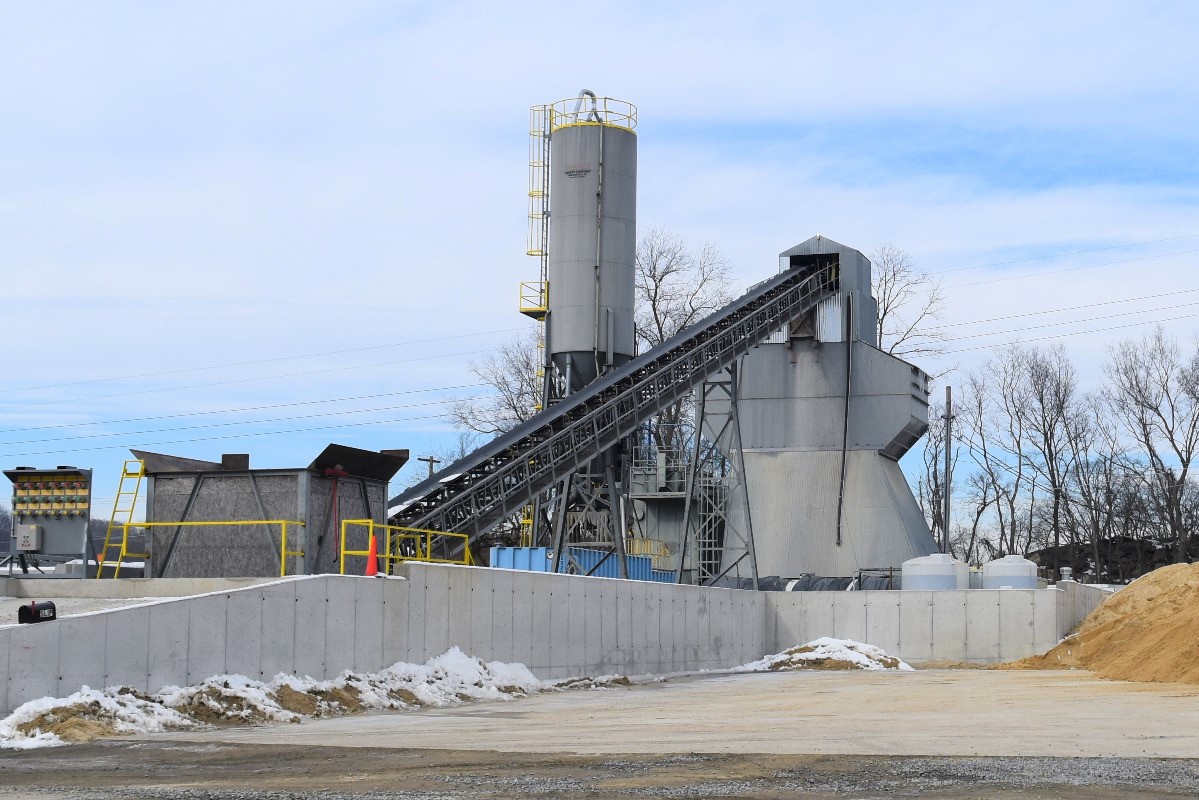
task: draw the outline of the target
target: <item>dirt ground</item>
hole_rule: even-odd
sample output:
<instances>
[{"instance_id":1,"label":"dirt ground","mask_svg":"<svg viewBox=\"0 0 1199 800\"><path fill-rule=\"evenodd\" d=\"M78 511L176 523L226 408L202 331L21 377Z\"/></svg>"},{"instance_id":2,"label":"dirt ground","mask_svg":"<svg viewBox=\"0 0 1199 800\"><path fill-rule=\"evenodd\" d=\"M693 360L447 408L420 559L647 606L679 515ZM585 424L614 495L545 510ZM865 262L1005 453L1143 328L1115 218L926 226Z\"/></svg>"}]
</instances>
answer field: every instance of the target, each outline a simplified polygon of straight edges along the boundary
<instances>
[{"instance_id":1,"label":"dirt ground","mask_svg":"<svg viewBox=\"0 0 1199 800\"><path fill-rule=\"evenodd\" d=\"M1033 759L720 754L584 756L404 749L315 747L188 742L111 742L0 755L0 798L16 800L139 798L241 800L379 800L383 798L435 800L486 798L813 798L976 798L1193 798L1199 791L1199 763L1183 760L1037 758Z\"/></svg>"},{"instance_id":2,"label":"dirt ground","mask_svg":"<svg viewBox=\"0 0 1199 800\"><path fill-rule=\"evenodd\" d=\"M0 800L136 798L246 800L340 800L510 798L970 798L1167 798L1199 796L1199 687L1102 681L1078 672L1015 672L938 670L920 673L784 673L700 676L624 688L557 693L504 702L318 720L301 724L176 732L29 751L0 751Z\"/></svg>"}]
</instances>

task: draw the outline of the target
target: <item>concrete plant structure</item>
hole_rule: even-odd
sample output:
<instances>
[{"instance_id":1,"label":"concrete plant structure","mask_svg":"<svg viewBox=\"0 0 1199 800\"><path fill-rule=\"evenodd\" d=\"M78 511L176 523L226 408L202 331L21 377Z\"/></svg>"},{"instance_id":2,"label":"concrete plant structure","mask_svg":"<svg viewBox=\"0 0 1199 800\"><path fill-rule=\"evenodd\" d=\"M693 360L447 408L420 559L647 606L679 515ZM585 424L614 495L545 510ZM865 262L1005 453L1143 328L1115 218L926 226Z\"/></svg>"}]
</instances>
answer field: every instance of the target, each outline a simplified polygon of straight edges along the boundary
<instances>
[{"instance_id":1,"label":"concrete plant structure","mask_svg":"<svg viewBox=\"0 0 1199 800\"><path fill-rule=\"evenodd\" d=\"M840 290L834 296L745 356L739 368L740 422L749 510L736 492L729 492L730 519L750 517L760 574L792 577L805 573L827 576L851 576L862 570L899 567L906 559L936 553L938 549L897 461L918 441L928 428L928 377L921 369L876 348L877 309L871 293L871 263L858 251L817 235L780 254L780 271L835 258L840 268Z\"/></svg>"}]
</instances>

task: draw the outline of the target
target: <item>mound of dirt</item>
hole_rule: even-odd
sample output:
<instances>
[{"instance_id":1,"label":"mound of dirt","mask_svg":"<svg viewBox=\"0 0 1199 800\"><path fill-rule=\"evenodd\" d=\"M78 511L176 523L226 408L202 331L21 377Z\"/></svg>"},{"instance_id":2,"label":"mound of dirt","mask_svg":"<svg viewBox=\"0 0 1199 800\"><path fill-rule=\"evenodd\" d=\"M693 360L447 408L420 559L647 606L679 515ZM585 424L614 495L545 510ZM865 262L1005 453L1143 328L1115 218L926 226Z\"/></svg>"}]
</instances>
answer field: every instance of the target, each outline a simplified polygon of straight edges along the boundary
<instances>
[{"instance_id":1,"label":"mound of dirt","mask_svg":"<svg viewBox=\"0 0 1199 800\"><path fill-rule=\"evenodd\" d=\"M737 671L848 670L889 670L912 671L912 666L874 646L850 640L843 640L824 637L739 667Z\"/></svg>"},{"instance_id":2,"label":"mound of dirt","mask_svg":"<svg viewBox=\"0 0 1199 800\"><path fill-rule=\"evenodd\" d=\"M1086 669L1103 678L1118 680L1199 684L1199 567L1198 563L1170 565L1149 573L1107 599L1085 620L1076 632L1045 654L1000 666L1007 669Z\"/></svg>"}]
</instances>

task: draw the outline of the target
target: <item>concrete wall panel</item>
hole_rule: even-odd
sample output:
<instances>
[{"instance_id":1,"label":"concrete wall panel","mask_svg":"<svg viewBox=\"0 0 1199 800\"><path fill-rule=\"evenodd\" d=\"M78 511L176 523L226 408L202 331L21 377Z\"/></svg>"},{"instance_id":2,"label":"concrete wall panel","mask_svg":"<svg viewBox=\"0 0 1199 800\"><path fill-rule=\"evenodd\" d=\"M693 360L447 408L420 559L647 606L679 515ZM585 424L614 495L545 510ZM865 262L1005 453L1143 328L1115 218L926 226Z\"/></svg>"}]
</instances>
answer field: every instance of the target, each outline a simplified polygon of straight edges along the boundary
<instances>
[{"instance_id":1,"label":"concrete wall panel","mask_svg":"<svg viewBox=\"0 0 1199 800\"><path fill-rule=\"evenodd\" d=\"M1007 661L1026 657L1034 653L1035 643L1035 601L1037 592L1025 591L1006 591L1000 590L998 595L999 605L999 618L996 643L998 660Z\"/></svg>"},{"instance_id":2,"label":"concrete wall panel","mask_svg":"<svg viewBox=\"0 0 1199 800\"><path fill-rule=\"evenodd\" d=\"M621 585L605 585L601 590L599 602L599 615L600 619L599 636L600 656L596 663L601 665L600 671L606 673L617 672L623 663L624 654L619 645L619 611L627 605L627 600L622 604L620 597Z\"/></svg>"},{"instance_id":3,"label":"concrete wall panel","mask_svg":"<svg viewBox=\"0 0 1199 800\"><path fill-rule=\"evenodd\" d=\"M966 593L966 660L978 663L997 663L1000 659L999 634L1001 622L1000 599L1001 590L974 590ZM972 630L976 635L971 635Z\"/></svg>"},{"instance_id":4,"label":"concrete wall panel","mask_svg":"<svg viewBox=\"0 0 1199 800\"><path fill-rule=\"evenodd\" d=\"M932 640L932 660L942 660L959 661L967 658L967 624L965 592L949 591L931 592L933 633Z\"/></svg>"},{"instance_id":5,"label":"concrete wall panel","mask_svg":"<svg viewBox=\"0 0 1199 800\"><path fill-rule=\"evenodd\" d=\"M602 644L604 637L605 622L603 618L604 599L607 592L603 581L589 581L584 585L583 603L577 610L582 616L582 623L586 634L583 644L582 663L600 666L604 661L604 650Z\"/></svg>"},{"instance_id":6,"label":"concrete wall panel","mask_svg":"<svg viewBox=\"0 0 1199 800\"><path fill-rule=\"evenodd\" d=\"M864 641L882 649L890 654L898 654L900 650L901 630L900 601L901 592L891 591L854 592L865 596L866 616L866 637Z\"/></svg>"},{"instance_id":7,"label":"concrete wall panel","mask_svg":"<svg viewBox=\"0 0 1199 800\"><path fill-rule=\"evenodd\" d=\"M868 638L866 607L866 592L836 592L831 594L833 600L834 616L834 637L848 639L864 643Z\"/></svg>"},{"instance_id":8,"label":"concrete wall panel","mask_svg":"<svg viewBox=\"0 0 1199 800\"><path fill-rule=\"evenodd\" d=\"M384 582L383 609L383 661L387 667L399 662L410 662L408 651L408 594L410 582L404 579L390 578Z\"/></svg>"},{"instance_id":9,"label":"concrete wall panel","mask_svg":"<svg viewBox=\"0 0 1199 800\"><path fill-rule=\"evenodd\" d=\"M30 700L47 696L61 696L58 667L59 659L60 627L54 623L41 623L11 629L8 655L9 665L9 701L12 707L18 706Z\"/></svg>"},{"instance_id":10,"label":"concrete wall panel","mask_svg":"<svg viewBox=\"0 0 1199 800\"><path fill-rule=\"evenodd\" d=\"M409 584L407 599L408 623L407 621L408 641L405 651L407 655L406 661L413 663L423 663L427 658L426 635L427 627L425 613L427 590L424 573L409 569L407 573Z\"/></svg>"},{"instance_id":11,"label":"concrete wall panel","mask_svg":"<svg viewBox=\"0 0 1199 800\"><path fill-rule=\"evenodd\" d=\"M826 592L810 593L811 597L804 601L805 641L810 641L822 637L835 637L837 633L834 608L835 598L839 593ZM796 642L797 645L805 642Z\"/></svg>"},{"instance_id":12,"label":"concrete wall panel","mask_svg":"<svg viewBox=\"0 0 1199 800\"><path fill-rule=\"evenodd\" d=\"M255 679L262 679L262 633L264 622L262 592L257 588L252 590L230 593L226 599L227 629L226 672L243 675Z\"/></svg>"},{"instance_id":13,"label":"concrete wall panel","mask_svg":"<svg viewBox=\"0 0 1199 800\"><path fill-rule=\"evenodd\" d=\"M63 652L72 652L71 658L82 658L90 660L104 673L97 683L88 683L95 688L103 688L112 685L124 685L143 691L157 690L160 686L151 686L150 674L153 667L150 657L150 636L152 620L157 616L151 613L155 606L129 608L119 619L103 613L75 619L91 621L103 633L102 644L97 650L77 650L78 644L64 637ZM184 636L187 629L187 618L182 616ZM80 643L90 649L91 643ZM177 677L179 672L177 665L175 669Z\"/></svg>"},{"instance_id":14,"label":"concrete wall panel","mask_svg":"<svg viewBox=\"0 0 1199 800\"><path fill-rule=\"evenodd\" d=\"M293 674L295 663L296 592L300 582L269 584L262 587L262 617L260 674L263 679L269 680L279 673Z\"/></svg>"},{"instance_id":15,"label":"concrete wall panel","mask_svg":"<svg viewBox=\"0 0 1199 800\"><path fill-rule=\"evenodd\" d=\"M148 670L147 691L155 692L168 685L182 686L187 684L189 614L188 601L172 601L148 606L147 634ZM118 665L118 656L112 652L111 645L106 645L105 665L107 674L106 684L124 678L128 671ZM107 615L110 626L129 627L126 620Z\"/></svg>"},{"instance_id":16,"label":"concrete wall panel","mask_svg":"<svg viewBox=\"0 0 1199 800\"><path fill-rule=\"evenodd\" d=\"M325 657L327 637L328 585L334 579L329 577L319 577L296 582L295 657L293 669L295 674L322 679L329 678L325 665Z\"/></svg>"},{"instance_id":17,"label":"concrete wall panel","mask_svg":"<svg viewBox=\"0 0 1199 800\"><path fill-rule=\"evenodd\" d=\"M383 662L383 613L384 579L363 577L353 579L354 595L354 608L353 627L354 633L353 670L360 672L375 672L387 665Z\"/></svg>"},{"instance_id":18,"label":"concrete wall panel","mask_svg":"<svg viewBox=\"0 0 1199 800\"><path fill-rule=\"evenodd\" d=\"M599 578L584 578L566 581L566 595L567 623L568 627L566 655L562 665L569 675L577 671L571 667L576 664L591 664L596 663L586 658L586 645L588 636L587 617L588 590L598 591L596 584L603 580Z\"/></svg>"},{"instance_id":19,"label":"concrete wall panel","mask_svg":"<svg viewBox=\"0 0 1199 800\"><path fill-rule=\"evenodd\" d=\"M324 654L325 675L330 678L354 667L355 647L355 619L356 579L350 578L327 579L325 622L326 630Z\"/></svg>"},{"instance_id":20,"label":"concrete wall panel","mask_svg":"<svg viewBox=\"0 0 1199 800\"><path fill-rule=\"evenodd\" d=\"M1037 654L1043 653L1054 647L1059 640L1057 634L1057 596L1059 592L1054 589L1042 589L1035 592L1034 611L1034 642L1033 651Z\"/></svg>"},{"instance_id":21,"label":"concrete wall panel","mask_svg":"<svg viewBox=\"0 0 1199 800\"><path fill-rule=\"evenodd\" d=\"M59 628L60 648L57 673L59 679L58 696L70 694L83 685L95 689L105 688L105 668L104 663L106 628L104 615L86 615L62 619L50 624ZM143 632L147 629L143 618L139 627L142 634L138 664L132 675L138 679L134 687L144 690L146 681L146 646ZM141 616L145 617L144 609L139 609Z\"/></svg>"},{"instance_id":22,"label":"concrete wall panel","mask_svg":"<svg viewBox=\"0 0 1199 800\"><path fill-rule=\"evenodd\" d=\"M549 588L547 601L550 606L549 649L550 656L548 677L557 679L570 677L578 671L571 668L570 640L570 614L568 585L579 578L567 575L548 575L546 582Z\"/></svg>"},{"instance_id":23,"label":"concrete wall panel","mask_svg":"<svg viewBox=\"0 0 1199 800\"><path fill-rule=\"evenodd\" d=\"M189 608L187 684L196 684L212 676L226 673L226 646L227 634L226 605L227 601L225 593L200 597L187 601Z\"/></svg>"},{"instance_id":24,"label":"concrete wall panel","mask_svg":"<svg viewBox=\"0 0 1199 800\"><path fill-rule=\"evenodd\" d=\"M424 660L438 656L447 651L452 644L449 625L451 610L449 604L450 593L449 584L449 568L434 568L427 565L420 565L418 570L415 564L413 574L425 583L424 624L425 628L424 651Z\"/></svg>"},{"instance_id":25,"label":"concrete wall panel","mask_svg":"<svg viewBox=\"0 0 1199 800\"><path fill-rule=\"evenodd\" d=\"M926 591L899 591L900 624L900 645L896 653L905 661L918 663L932 661L934 657L933 606L935 593Z\"/></svg>"},{"instance_id":26,"label":"concrete wall panel","mask_svg":"<svg viewBox=\"0 0 1199 800\"><path fill-rule=\"evenodd\" d=\"M9 700L9 659L11 640L11 629L0 629L0 715L6 715L10 709Z\"/></svg>"},{"instance_id":27,"label":"concrete wall panel","mask_svg":"<svg viewBox=\"0 0 1199 800\"><path fill-rule=\"evenodd\" d=\"M500 570L489 570L485 579L467 582L468 597L470 609L468 613L470 620L470 649L463 647L463 651L485 661L497 660L494 625L495 621L494 608L496 604L496 586ZM455 605L459 598L455 597Z\"/></svg>"}]
</instances>

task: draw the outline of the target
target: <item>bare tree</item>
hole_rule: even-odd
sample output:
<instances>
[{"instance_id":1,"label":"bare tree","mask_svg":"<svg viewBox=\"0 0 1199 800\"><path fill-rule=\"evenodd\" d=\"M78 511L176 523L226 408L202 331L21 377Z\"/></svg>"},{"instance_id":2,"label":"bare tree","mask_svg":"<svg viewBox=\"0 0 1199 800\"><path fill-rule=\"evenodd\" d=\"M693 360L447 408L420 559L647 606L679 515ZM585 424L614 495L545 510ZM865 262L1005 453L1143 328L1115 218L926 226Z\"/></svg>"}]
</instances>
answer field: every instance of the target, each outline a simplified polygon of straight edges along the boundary
<instances>
[{"instance_id":1,"label":"bare tree","mask_svg":"<svg viewBox=\"0 0 1199 800\"><path fill-rule=\"evenodd\" d=\"M1045 482L1050 493L1050 510L1048 516L1052 531L1055 570L1060 567L1063 506L1068 500L1066 482L1078 456L1075 446L1081 443L1082 431L1077 429L1087 423L1077 405L1077 381L1074 369L1061 344L1044 349L1033 347L1025 350L1021 365L1024 371L1024 385L1019 393L1025 396L1025 402L1015 406L1016 413L1021 414L1024 419L1032 456L1030 463L1035 473ZM1075 536L1070 538L1071 559L1073 565Z\"/></svg>"},{"instance_id":2,"label":"bare tree","mask_svg":"<svg viewBox=\"0 0 1199 800\"><path fill-rule=\"evenodd\" d=\"M643 352L666 341L684 329L727 305L732 298L729 288L730 266L723 254L709 241L694 249L680 237L655 227L643 235L637 248L635 262L635 282L636 304L635 327L638 349ZM689 423L693 407L693 399L687 398L662 411L648 427L657 450L669 452L684 447L687 436L681 432Z\"/></svg>"},{"instance_id":3,"label":"bare tree","mask_svg":"<svg viewBox=\"0 0 1199 800\"><path fill-rule=\"evenodd\" d=\"M455 427L490 437L509 431L529 419L537 412L541 399L542 368L538 343L538 332L534 329L523 336L504 341L495 352L469 364L470 371L490 390L485 393L466 397L452 401L448 418Z\"/></svg>"},{"instance_id":4,"label":"bare tree","mask_svg":"<svg viewBox=\"0 0 1199 800\"><path fill-rule=\"evenodd\" d=\"M1115 415L1149 463L1151 482L1175 548L1175 562L1189 560L1190 531L1186 523L1184 509L1189 470L1199 448L1199 351L1185 362L1175 341L1167 337L1160 325L1153 334L1140 340L1126 340L1109 349L1109 361L1104 367L1109 383L1105 394Z\"/></svg>"},{"instance_id":5,"label":"bare tree","mask_svg":"<svg viewBox=\"0 0 1199 800\"><path fill-rule=\"evenodd\" d=\"M932 325L940 318L944 304L940 283L918 267L906 252L889 244L882 244L872 253L872 291L877 303L877 346L885 352L906 359L944 355L946 339L945 334Z\"/></svg>"}]
</instances>

